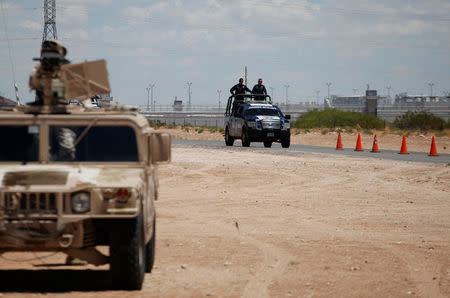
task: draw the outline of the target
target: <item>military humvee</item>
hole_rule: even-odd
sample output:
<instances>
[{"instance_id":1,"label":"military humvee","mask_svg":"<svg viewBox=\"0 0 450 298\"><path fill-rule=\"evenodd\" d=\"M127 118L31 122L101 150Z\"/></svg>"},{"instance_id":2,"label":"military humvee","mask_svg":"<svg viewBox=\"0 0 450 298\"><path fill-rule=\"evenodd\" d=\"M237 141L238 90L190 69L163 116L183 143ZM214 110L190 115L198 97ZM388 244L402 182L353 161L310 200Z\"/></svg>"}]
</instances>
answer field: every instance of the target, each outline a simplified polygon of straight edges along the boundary
<instances>
[{"instance_id":1,"label":"military humvee","mask_svg":"<svg viewBox=\"0 0 450 298\"><path fill-rule=\"evenodd\" d=\"M155 253L155 215L154 200L158 198L156 164L170 160L170 135L153 130L144 117L132 109L116 106L106 109L88 109L82 106L64 105L22 106L0 111L0 254L12 251L54 251L66 253L70 258L77 258L95 265L109 264L113 284L125 289L141 289L145 272L151 272ZM109 256L102 254L95 246L109 245Z\"/></svg>"}]
</instances>

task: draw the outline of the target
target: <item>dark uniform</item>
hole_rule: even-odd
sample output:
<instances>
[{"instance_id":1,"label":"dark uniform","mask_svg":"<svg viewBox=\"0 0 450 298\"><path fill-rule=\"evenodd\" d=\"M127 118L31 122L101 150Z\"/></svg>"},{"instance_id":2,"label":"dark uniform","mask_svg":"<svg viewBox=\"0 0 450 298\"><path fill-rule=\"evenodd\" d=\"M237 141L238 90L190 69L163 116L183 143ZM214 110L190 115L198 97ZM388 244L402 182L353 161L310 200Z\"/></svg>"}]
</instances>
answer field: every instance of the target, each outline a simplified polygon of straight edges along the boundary
<instances>
[{"instance_id":1,"label":"dark uniform","mask_svg":"<svg viewBox=\"0 0 450 298\"><path fill-rule=\"evenodd\" d=\"M267 91L264 85L260 84L256 84L253 88L252 92L253 94L262 95L267 95ZM255 100L264 100L264 97L255 97Z\"/></svg>"},{"instance_id":2,"label":"dark uniform","mask_svg":"<svg viewBox=\"0 0 450 298\"><path fill-rule=\"evenodd\" d=\"M234 112L237 108L239 104L240 101L241 103L244 99L244 97L242 96L247 90L247 92L251 92L251 91L246 85L239 83L235 85L230 89L230 93L235 95L235 99L234 99L232 111L233 110Z\"/></svg>"}]
</instances>

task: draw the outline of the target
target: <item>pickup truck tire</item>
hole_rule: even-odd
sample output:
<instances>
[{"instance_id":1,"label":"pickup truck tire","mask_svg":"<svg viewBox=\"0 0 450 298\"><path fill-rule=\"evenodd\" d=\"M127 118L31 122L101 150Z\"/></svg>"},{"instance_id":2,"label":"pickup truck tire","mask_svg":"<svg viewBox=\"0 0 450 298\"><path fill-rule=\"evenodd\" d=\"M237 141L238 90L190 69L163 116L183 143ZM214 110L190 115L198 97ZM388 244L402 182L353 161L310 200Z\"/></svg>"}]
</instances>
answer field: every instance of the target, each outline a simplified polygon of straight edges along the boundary
<instances>
[{"instance_id":1,"label":"pickup truck tire","mask_svg":"<svg viewBox=\"0 0 450 298\"><path fill-rule=\"evenodd\" d=\"M247 134L246 128L244 127L243 126L242 133L242 146L245 147L249 147L251 142L249 140Z\"/></svg>"},{"instance_id":2,"label":"pickup truck tire","mask_svg":"<svg viewBox=\"0 0 450 298\"><path fill-rule=\"evenodd\" d=\"M226 146L233 146L234 142L234 138L230 136L228 127L226 127L225 132L225 142Z\"/></svg>"},{"instance_id":3,"label":"pickup truck tire","mask_svg":"<svg viewBox=\"0 0 450 298\"><path fill-rule=\"evenodd\" d=\"M283 139L282 138L281 143L282 148L289 148L290 146L290 138L285 138L287 139Z\"/></svg>"},{"instance_id":4,"label":"pickup truck tire","mask_svg":"<svg viewBox=\"0 0 450 298\"><path fill-rule=\"evenodd\" d=\"M136 219L126 220L120 220L112 226L110 241L110 268L113 285L119 287L120 289L135 290L140 290L144 279L146 263L146 247L145 242L142 212Z\"/></svg>"},{"instance_id":5,"label":"pickup truck tire","mask_svg":"<svg viewBox=\"0 0 450 298\"><path fill-rule=\"evenodd\" d=\"M155 224L156 224L155 220L153 220L153 229L152 227L153 232L152 236L148 243L146 245L146 264L145 269L147 273L151 273L154 264L155 254L155 245L156 235L155 230L156 232L156 228Z\"/></svg>"},{"instance_id":6,"label":"pickup truck tire","mask_svg":"<svg viewBox=\"0 0 450 298\"><path fill-rule=\"evenodd\" d=\"M272 142L270 141L264 141L264 147L269 148L271 148L272 144Z\"/></svg>"}]
</instances>

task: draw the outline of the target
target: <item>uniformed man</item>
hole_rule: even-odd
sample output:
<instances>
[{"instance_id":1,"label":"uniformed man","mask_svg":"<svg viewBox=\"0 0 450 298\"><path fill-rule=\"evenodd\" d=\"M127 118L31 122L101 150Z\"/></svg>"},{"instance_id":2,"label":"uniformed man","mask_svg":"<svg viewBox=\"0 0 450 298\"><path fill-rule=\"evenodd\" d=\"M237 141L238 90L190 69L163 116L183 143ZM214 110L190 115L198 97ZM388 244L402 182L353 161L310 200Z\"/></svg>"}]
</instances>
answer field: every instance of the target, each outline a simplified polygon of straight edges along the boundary
<instances>
[{"instance_id":1,"label":"uniformed man","mask_svg":"<svg viewBox=\"0 0 450 298\"><path fill-rule=\"evenodd\" d=\"M251 91L247 86L243 84L243 78L239 78L239 83L235 85L230 89L230 93L234 95L235 95L235 99L233 103L233 110L234 112L237 108L240 102L241 102L244 100L244 96L243 96L246 92L250 92L251 94Z\"/></svg>"},{"instance_id":2,"label":"uniformed man","mask_svg":"<svg viewBox=\"0 0 450 298\"><path fill-rule=\"evenodd\" d=\"M267 95L267 91L265 87L262 83L262 78L259 78L258 81L258 83L254 86L252 90L252 94L261 95ZM264 100L265 97L261 96L257 96L256 98L255 96L255 100Z\"/></svg>"}]
</instances>

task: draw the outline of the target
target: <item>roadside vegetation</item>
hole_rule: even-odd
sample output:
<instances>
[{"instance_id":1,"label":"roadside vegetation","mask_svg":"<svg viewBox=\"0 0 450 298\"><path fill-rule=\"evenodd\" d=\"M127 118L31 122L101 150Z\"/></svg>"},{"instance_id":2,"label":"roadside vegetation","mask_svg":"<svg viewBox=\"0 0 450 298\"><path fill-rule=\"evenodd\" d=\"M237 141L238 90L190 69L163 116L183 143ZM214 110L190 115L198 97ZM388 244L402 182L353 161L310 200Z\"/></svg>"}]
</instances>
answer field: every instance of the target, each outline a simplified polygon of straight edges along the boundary
<instances>
[{"instance_id":1,"label":"roadside vegetation","mask_svg":"<svg viewBox=\"0 0 450 298\"><path fill-rule=\"evenodd\" d=\"M450 128L450 121L446 121L441 118L434 115L425 111L415 112L408 111L408 112L404 114L397 117L393 123L393 127L404 130L418 130L422 131L433 130L437 130L441 131L446 128Z\"/></svg>"},{"instance_id":2,"label":"roadside vegetation","mask_svg":"<svg viewBox=\"0 0 450 298\"><path fill-rule=\"evenodd\" d=\"M328 109L320 111L316 109L303 114L296 120L291 127L304 129L323 128L333 129L337 127L362 128L367 130L372 129L384 129L386 125L386 122L373 116L357 112L344 111L335 109Z\"/></svg>"}]
</instances>

